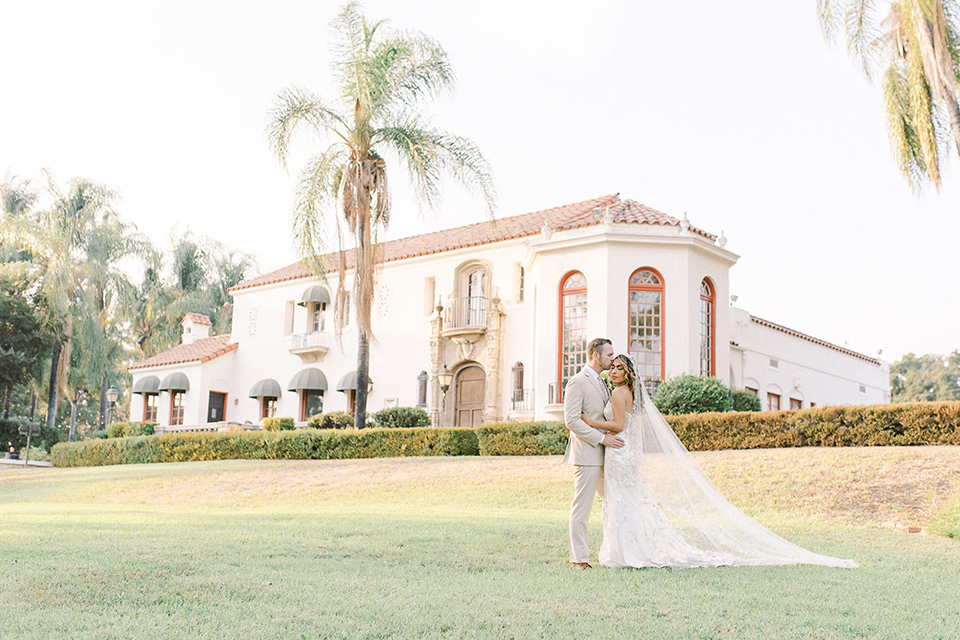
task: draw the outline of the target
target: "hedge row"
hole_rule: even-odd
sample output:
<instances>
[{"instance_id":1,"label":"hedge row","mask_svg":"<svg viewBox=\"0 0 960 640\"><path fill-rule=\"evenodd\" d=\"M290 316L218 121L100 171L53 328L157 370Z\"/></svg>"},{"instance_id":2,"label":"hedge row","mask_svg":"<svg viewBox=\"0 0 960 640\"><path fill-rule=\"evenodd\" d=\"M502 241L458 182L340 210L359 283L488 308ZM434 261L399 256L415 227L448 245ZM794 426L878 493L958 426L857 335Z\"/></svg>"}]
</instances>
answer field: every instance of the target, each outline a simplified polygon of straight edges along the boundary
<instances>
[{"instance_id":1,"label":"hedge row","mask_svg":"<svg viewBox=\"0 0 960 640\"><path fill-rule=\"evenodd\" d=\"M567 431L562 421L543 421L541 422L509 423L495 423L482 425L476 429L480 455L558 455L564 453L567 442Z\"/></svg>"},{"instance_id":2,"label":"hedge row","mask_svg":"<svg viewBox=\"0 0 960 640\"><path fill-rule=\"evenodd\" d=\"M233 431L217 433L172 433L150 436L103 439L57 444L51 452L51 460L55 466L98 466L103 465L237 459L338 459L416 456L441 456L478 455L477 434L470 428L418 428L414 429L376 429L353 431L305 429L290 431Z\"/></svg>"},{"instance_id":3,"label":"hedge row","mask_svg":"<svg viewBox=\"0 0 960 640\"><path fill-rule=\"evenodd\" d=\"M822 407L796 411L707 413L667 416L667 420L689 450L712 450L815 446L868 446L949 444L960 445L960 402L920 402L882 405Z\"/></svg>"},{"instance_id":4,"label":"hedge row","mask_svg":"<svg viewBox=\"0 0 960 640\"><path fill-rule=\"evenodd\" d=\"M179 433L67 443L61 443L52 448L51 459L56 466L91 466L111 464L232 459L336 459L414 456L496 455L562 455L568 437L562 421L487 424L475 429L459 428L341 429L207 433ZM668 422L689 450L710 450L818 446L867 446L945 444L960 445L960 402L942 402L815 408L798 411L710 413L666 416Z\"/></svg>"}]
</instances>

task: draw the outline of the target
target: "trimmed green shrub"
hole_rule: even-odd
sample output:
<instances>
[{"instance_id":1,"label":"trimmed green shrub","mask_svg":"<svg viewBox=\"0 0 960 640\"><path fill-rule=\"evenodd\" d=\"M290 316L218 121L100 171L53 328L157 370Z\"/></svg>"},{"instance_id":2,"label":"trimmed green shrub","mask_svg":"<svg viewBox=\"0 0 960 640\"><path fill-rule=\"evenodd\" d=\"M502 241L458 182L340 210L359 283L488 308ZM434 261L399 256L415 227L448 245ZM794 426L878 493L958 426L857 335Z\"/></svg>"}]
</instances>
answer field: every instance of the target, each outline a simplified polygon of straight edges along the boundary
<instances>
[{"instance_id":1,"label":"trimmed green shrub","mask_svg":"<svg viewBox=\"0 0 960 640\"><path fill-rule=\"evenodd\" d=\"M155 423L148 423L142 422L131 421L127 422L112 423L104 431L104 437L111 438L129 437L141 435L153 435Z\"/></svg>"},{"instance_id":2,"label":"trimmed green shrub","mask_svg":"<svg viewBox=\"0 0 960 640\"><path fill-rule=\"evenodd\" d=\"M242 430L212 433L174 433L126 438L118 438L58 444L51 453L51 460L55 466L95 466L116 464L238 459L338 459L419 456L479 455L477 434L470 428L417 428L410 429L319 430L311 429L248 432Z\"/></svg>"},{"instance_id":3,"label":"trimmed green shrub","mask_svg":"<svg viewBox=\"0 0 960 640\"><path fill-rule=\"evenodd\" d=\"M762 407L759 396L755 393L745 390L737 390L732 393L732 411L760 411Z\"/></svg>"},{"instance_id":4,"label":"trimmed green shrub","mask_svg":"<svg viewBox=\"0 0 960 640\"><path fill-rule=\"evenodd\" d=\"M476 429L480 455L556 455L564 453L568 436L563 422L559 421L517 422L484 424Z\"/></svg>"},{"instance_id":5,"label":"trimmed green shrub","mask_svg":"<svg viewBox=\"0 0 960 640\"><path fill-rule=\"evenodd\" d=\"M428 414L423 408L399 407L394 407L381 410L373 414L373 417L377 428L404 428L427 427L431 426L431 422Z\"/></svg>"},{"instance_id":6,"label":"trimmed green shrub","mask_svg":"<svg viewBox=\"0 0 960 640\"><path fill-rule=\"evenodd\" d=\"M711 450L811 446L876 446L897 445L960 444L960 402L921 402L882 405L821 407L800 410L771 412L735 412L695 414L665 417L677 435L689 450Z\"/></svg>"},{"instance_id":7,"label":"trimmed green shrub","mask_svg":"<svg viewBox=\"0 0 960 640\"><path fill-rule=\"evenodd\" d=\"M733 405L728 388L718 378L703 377L687 374L666 380L659 385L653 399L654 403L661 413L665 415L729 411Z\"/></svg>"},{"instance_id":8,"label":"trimmed green shrub","mask_svg":"<svg viewBox=\"0 0 960 640\"><path fill-rule=\"evenodd\" d=\"M354 418L351 414L341 411L333 411L328 413L313 415L308 422L308 427L316 429L345 429L354 427Z\"/></svg>"},{"instance_id":9,"label":"trimmed green shrub","mask_svg":"<svg viewBox=\"0 0 960 640\"><path fill-rule=\"evenodd\" d=\"M295 426L295 420L291 417L269 417L263 418L262 425L262 429L265 431L275 431L294 430Z\"/></svg>"}]
</instances>

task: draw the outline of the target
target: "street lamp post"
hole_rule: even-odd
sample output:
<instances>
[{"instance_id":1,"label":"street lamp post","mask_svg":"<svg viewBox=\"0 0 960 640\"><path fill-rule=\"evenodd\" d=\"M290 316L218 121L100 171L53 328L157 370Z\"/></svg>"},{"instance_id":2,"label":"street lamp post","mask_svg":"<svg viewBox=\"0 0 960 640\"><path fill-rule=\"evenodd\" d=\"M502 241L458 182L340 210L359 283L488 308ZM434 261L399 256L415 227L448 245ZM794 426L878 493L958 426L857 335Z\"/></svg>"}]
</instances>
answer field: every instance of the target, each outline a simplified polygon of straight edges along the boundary
<instances>
[{"instance_id":1,"label":"street lamp post","mask_svg":"<svg viewBox=\"0 0 960 640\"><path fill-rule=\"evenodd\" d=\"M442 372L438 374L438 381L440 385L442 393L442 405L440 421L440 426L444 426L442 425L445 415L445 400L447 392L452 382L453 374L448 371L446 364L445 363Z\"/></svg>"},{"instance_id":2,"label":"street lamp post","mask_svg":"<svg viewBox=\"0 0 960 640\"><path fill-rule=\"evenodd\" d=\"M119 393L117 389L111 385L111 386L106 392L106 398L108 402L108 406L107 421L105 427L109 427L112 421L112 414L113 408L119 396Z\"/></svg>"}]
</instances>

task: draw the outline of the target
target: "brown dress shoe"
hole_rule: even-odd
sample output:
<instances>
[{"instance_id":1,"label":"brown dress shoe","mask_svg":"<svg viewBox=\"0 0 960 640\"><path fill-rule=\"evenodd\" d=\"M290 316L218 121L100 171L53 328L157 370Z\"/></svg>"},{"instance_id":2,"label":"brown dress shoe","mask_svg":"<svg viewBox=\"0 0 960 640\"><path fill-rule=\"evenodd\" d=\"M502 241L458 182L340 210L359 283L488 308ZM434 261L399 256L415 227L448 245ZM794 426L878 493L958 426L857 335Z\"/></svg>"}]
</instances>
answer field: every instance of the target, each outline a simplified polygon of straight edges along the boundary
<instances>
[{"instance_id":1,"label":"brown dress shoe","mask_svg":"<svg viewBox=\"0 0 960 640\"><path fill-rule=\"evenodd\" d=\"M590 569L592 568L590 564L586 562L572 562L571 565L572 569L581 570Z\"/></svg>"}]
</instances>

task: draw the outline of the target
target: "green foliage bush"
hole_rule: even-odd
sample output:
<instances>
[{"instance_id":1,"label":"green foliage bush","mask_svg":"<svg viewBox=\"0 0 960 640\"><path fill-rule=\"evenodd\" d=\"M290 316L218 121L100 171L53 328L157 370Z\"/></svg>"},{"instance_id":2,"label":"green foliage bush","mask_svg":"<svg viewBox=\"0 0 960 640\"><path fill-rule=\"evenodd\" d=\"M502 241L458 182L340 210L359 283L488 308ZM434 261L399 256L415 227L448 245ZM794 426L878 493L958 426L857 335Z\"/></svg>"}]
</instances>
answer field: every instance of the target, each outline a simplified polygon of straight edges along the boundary
<instances>
[{"instance_id":1,"label":"green foliage bush","mask_svg":"<svg viewBox=\"0 0 960 640\"><path fill-rule=\"evenodd\" d=\"M393 407L376 412L373 416L377 428L404 428L427 427L431 426L431 422L428 414L423 408L399 407Z\"/></svg>"},{"instance_id":2,"label":"green foliage bush","mask_svg":"<svg viewBox=\"0 0 960 640\"><path fill-rule=\"evenodd\" d=\"M732 407L732 402L728 388L718 378L703 377L687 374L666 380L659 385L653 399L654 403L661 413L665 415L729 411Z\"/></svg>"},{"instance_id":3,"label":"green foliage bush","mask_svg":"<svg viewBox=\"0 0 960 640\"><path fill-rule=\"evenodd\" d=\"M417 428L413 429L365 429L361 431L321 430L309 429L247 432L242 430L213 433L176 433L57 444L50 454L54 466L95 466L117 464L236 459L341 459L385 457L479 455L477 434L469 428Z\"/></svg>"},{"instance_id":4,"label":"green foliage bush","mask_svg":"<svg viewBox=\"0 0 960 640\"><path fill-rule=\"evenodd\" d=\"M342 411L333 411L327 413L319 414L312 416L308 422L308 427L315 429L345 429L354 427L354 417L349 413Z\"/></svg>"},{"instance_id":5,"label":"green foliage bush","mask_svg":"<svg viewBox=\"0 0 960 640\"><path fill-rule=\"evenodd\" d=\"M262 424L263 431L277 431L294 430L295 426L295 420L291 417L268 417L263 419Z\"/></svg>"},{"instance_id":6,"label":"green foliage bush","mask_svg":"<svg viewBox=\"0 0 960 640\"><path fill-rule=\"evenodd\" d=\"M480 455L556 455L564 453L567 442L567 437L564 423L560 421L519 422L512 422L484 424L476 429Z\"/></svg>"},{"instance_id":7,"label":"green foliage bush","mask_svg":"<svg viewBox=\"0 0 960 640\"><path fill-rule=\"evenodd\" d=\"M110 438L114 438L129 437L141 435L153 435L155 423L150 423L130 421L126 422L113 423L105 429L105 437Z\"/></svg>"},{"instance_id":8,"label":"green foliage bush","mask_svg":"<svg viewBox=\"0 0 960 640\"><path fill-rule=\"evenodd\" d=\"M860 446L960 444L960 402L922 402L882 405L822 407L794 411L709 413L672 416L665 418L689 450L712 450L812 446Z\"/></svg>"},{"instance_id":9,"label":"green foliage bush","mask_svg":"<svg viewBox=\"0 0 960 640\"><path fill-rule=\"evenodd\" d=\"M760 411L762 407L759 396L755 393L745 390L740 390L732 392L732 411Z\"/></svg>"}]
</instances>

